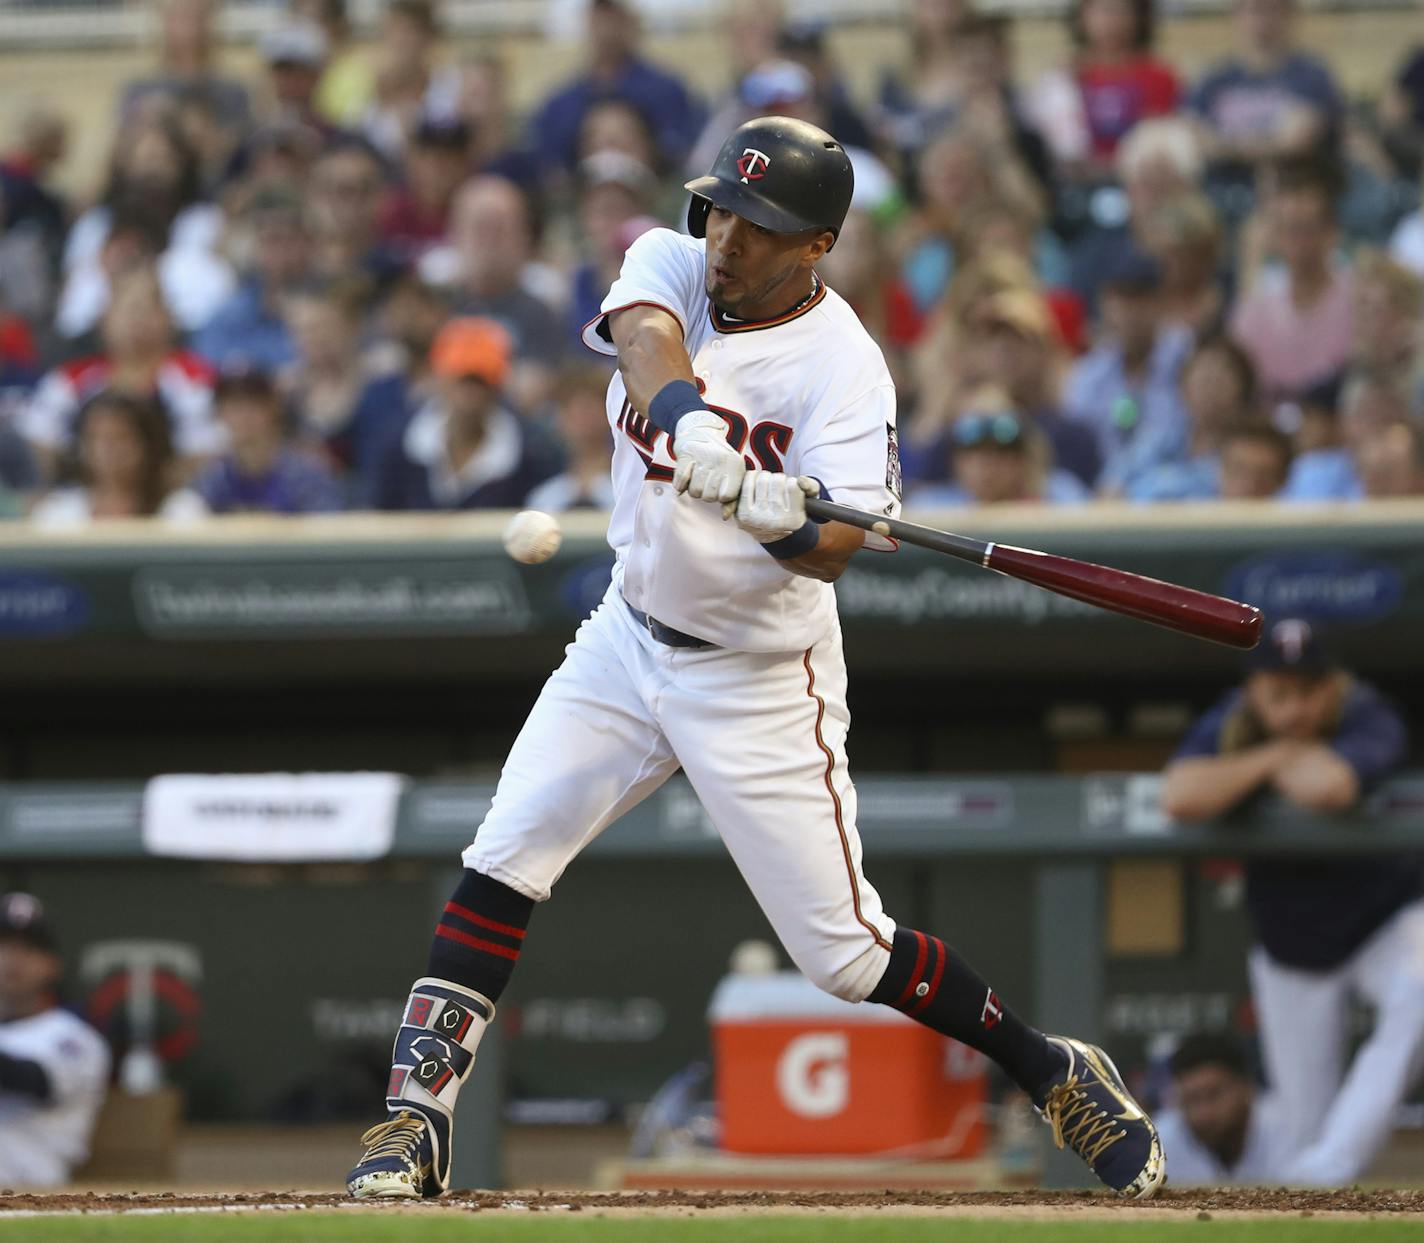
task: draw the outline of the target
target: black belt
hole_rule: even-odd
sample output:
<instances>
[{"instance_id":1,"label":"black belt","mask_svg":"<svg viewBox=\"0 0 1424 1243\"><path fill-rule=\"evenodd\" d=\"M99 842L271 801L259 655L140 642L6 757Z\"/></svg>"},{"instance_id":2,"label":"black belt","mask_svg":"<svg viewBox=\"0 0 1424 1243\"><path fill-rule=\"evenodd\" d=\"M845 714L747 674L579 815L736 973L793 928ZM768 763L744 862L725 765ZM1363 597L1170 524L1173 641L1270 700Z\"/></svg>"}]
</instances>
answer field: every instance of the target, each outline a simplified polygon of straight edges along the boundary
<instances>
[{"instance_id":1,"label":"black belt","mask_svg":"<svg viewBox=\"0 0 1424 1243\"><path fill-rule=\"evenodd\" d=\"M656 641L672 647L694 649L711 649L719 646L680 631L659 621L631 604L625 597L624 602L632 615L649 633Z\"/></svg>"}]
</instances>

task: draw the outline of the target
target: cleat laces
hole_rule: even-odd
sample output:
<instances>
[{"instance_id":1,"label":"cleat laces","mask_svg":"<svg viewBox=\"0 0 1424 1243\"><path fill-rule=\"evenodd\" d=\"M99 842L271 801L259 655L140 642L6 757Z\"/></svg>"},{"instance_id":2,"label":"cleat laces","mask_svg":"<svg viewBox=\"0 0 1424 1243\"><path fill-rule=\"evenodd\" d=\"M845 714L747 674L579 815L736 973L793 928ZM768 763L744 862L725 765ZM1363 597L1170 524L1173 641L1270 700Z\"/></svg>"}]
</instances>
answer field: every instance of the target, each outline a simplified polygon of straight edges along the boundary
<instances>
[{"instance_id":1,"label":"cleat laces","mask_svg":"<svg viewBox=\"0 0 1424 1243\"><path fill-rule=\"evenodd\" d=\"M363 1134L360 1141L367 1149L362 1159L362 1164L373 1160L385 1158L400 1158L417 1167L419 1146L425 1125L424 1120L405 1110L396 1117L375 1125Z\"/></svg>"},{"instance_id":2,"label":"cleat laces","mask_svg":"<svg viewBox=\"0 0 1424 1243\"><path fill-rule=\"evenodd\" d=\"M1094 1169L1099 1157L1113 1144L1126 1137L1126 1130L1114 1130L1114 1121L1105 1110L1094 1111L1093 1102L1079 1085L1078 1076L1072 1075L1064 1082L1051 1089L1042 1110L1051 1127L1053 1140L1058 1150L1068 1146Z\"/></svg>"}]
</instances>

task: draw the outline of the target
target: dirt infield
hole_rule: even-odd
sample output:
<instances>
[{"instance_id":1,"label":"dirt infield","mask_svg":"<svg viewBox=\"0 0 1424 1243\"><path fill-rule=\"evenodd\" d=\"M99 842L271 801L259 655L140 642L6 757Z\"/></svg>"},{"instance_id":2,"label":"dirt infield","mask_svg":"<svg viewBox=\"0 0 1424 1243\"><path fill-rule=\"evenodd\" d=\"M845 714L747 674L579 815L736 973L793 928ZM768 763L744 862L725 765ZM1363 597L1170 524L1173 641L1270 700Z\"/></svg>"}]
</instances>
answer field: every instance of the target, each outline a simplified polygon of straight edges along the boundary
<instances>
[{"instance_id":1,"label":"dirt infield","mask_svg":"<svg viewBox=\"0 0 1424 1243\"><path fill-rule=\"evenodd\" d=\"M742 1213L827 1212L858 1214L883 1210L967 1214L984 1216L1155 1213L1210 1215L1424 1215L1424 1191L1351 1190L1343 1191L1229 1190L1168 1190L1148 1202L1124 1200L1099 1192L757 1192L741 1193L673 1192L453 1192L437 1201L415 1203L403 1201L358 1205L342 1194L289 1191L245 1194L22 1194L0 1191L0 1220L3 1216L217 1210L230 1211L273 1209L363 1209L432 1212L611 1212L638 1215L668 1210Z\"/></svg>"}]
</instances>

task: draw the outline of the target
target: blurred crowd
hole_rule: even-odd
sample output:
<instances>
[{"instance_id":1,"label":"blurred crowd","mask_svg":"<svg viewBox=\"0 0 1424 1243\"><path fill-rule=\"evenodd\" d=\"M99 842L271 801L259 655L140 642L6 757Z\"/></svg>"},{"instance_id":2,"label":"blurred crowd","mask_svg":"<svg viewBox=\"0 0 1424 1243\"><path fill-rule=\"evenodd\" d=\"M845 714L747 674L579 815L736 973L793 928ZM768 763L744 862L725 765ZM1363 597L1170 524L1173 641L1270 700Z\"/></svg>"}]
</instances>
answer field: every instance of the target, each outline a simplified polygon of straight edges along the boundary
<instances>
[{"instance_id":1,"label":"blurred crowd","mask_svg":"<svg viewBox=\"0 0 1424 1243\"><path fill-rule=\"evenodd\" d=\"M1019 74L1010 19L977 12L970 0L915 0L907 12L903 54L869 95L850 90L827 27L787 22L776 0L738 0L725 13L727 83L709 100L643 51L637 11L621 0L588 0L579 70L525 116L515 116L498 48L448 39L435 0L392 0L370 41L354 41L343 0L297 0L260 42L261 76L241 82L223 72L209 0L166 0L154 68L115 100L113 149L89 201L69 201L53 188L68 136L58 110L39 104L14 117L0 160L0 513L54 525L145 513L183 522L212 512L604 507L610 499L606 364L578 346L632 239L653 226L682 227L685 178L705 170L725 134L749 116L780 112L823 124L849 148L857 180L854 208L822 272L880 340L898 382L907 503L924 507L1013 501L1352 500L1424 493L1424 220L1417 191L1424 159L1424 49L1402 49L1378 99L1347 99L1325 58L1298 45L1295 0L1236 0L1221 58L1194 82L1171 65L1153 0L1074 0L1066 17L1071 52L1049 73Z\"/></svg>"}]
</instances>

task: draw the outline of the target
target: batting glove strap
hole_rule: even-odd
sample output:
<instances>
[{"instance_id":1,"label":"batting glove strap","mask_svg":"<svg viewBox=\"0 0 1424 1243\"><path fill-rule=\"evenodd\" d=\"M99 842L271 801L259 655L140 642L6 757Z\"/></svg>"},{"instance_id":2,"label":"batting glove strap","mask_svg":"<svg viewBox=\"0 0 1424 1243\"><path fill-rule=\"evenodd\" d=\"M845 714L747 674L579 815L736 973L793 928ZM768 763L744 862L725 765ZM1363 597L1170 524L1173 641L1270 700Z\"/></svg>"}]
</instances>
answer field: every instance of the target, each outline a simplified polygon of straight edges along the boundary
<instances>
[{"instance_id":1,"label":"batting glove strap","mask_svg":"<svg viewBox=\"0 0 1424 1243\"><path fill-rule=\"evenodd\" d=\"M684 414L708 409L693 383L682 380L674 380L662 387L649 403L648 417L651 422L670 436L675 436L678 422Z\"/></svg>"},{"instance_id":2,"label":"batting glove strap","mask_svg":"<svg viewBox=\"0 0 1424 1243\"><path fill-rule=\"evenodd\" d=\"M810 518L797 530L778 540L761 545L770 555L779 560L788 560L800 557L810 552L818 545L820 537L820 526Z\"/></svg>"}]
</instances>

